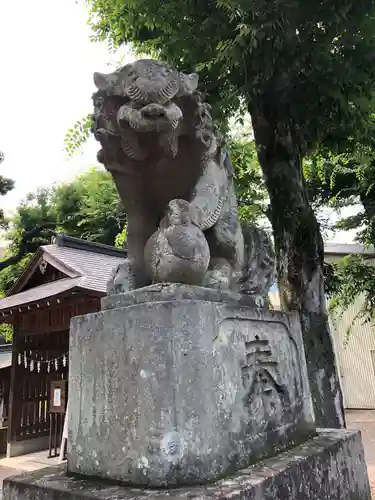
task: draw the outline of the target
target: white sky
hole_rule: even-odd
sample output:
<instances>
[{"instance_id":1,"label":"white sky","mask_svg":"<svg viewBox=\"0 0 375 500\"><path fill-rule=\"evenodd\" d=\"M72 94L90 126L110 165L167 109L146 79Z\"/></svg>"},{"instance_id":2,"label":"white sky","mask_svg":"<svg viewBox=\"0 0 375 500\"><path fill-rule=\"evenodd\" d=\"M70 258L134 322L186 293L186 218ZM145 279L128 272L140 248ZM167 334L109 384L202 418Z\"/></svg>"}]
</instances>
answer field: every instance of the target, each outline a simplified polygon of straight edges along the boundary
<instances>
[{"instance_id":1,"label":"white sky","mask_svg":"<svg viewBox=\"0 0 375 500\"><path fill-rule=\"evenodd\" d=\"M116 57L109 54L106 44L89 42L90 31L86 23L88 17L84 5L73 0L0 0L0 150L5 154L5 160L0 166L0 173L17 181L15 189L0 200L2 208L10 212L26 194L40 186L49 186L53 183L71 178L81 171L96 163L96 153L100 145L92 138L81 152L69 159L63 149L64 136L69 128L92 109L91 95L95 90L92 77L94 71L111 71L108 63Z\"/></svg>"},{"instance_id":2,"label":"white sky","mask_svg":"<svg viewBox=\"0 0 375 500\"><path fill-rule=\"evenodd\" d=\"M63 142L66 131L79 119L92 110L91 94L95 90L92 79L93 71L110 71L119 56L110 56L105 43L90 43L90 28L86 25L87 13L82 1L72 0L0 0L0 150L5 154L5 160L0 166L0 173L15 180L15 189L0 200L2 208L8 213L15 209L21 199L29 192L43 186L49 186L56 182L67 180L96 163L96 155L99 145L91 138L81 152L69 159L63 149ZM336 234L335 241L351 242L352 234ZM126 59L132 59L130 53Z\"/></svg>"}]
</instances>

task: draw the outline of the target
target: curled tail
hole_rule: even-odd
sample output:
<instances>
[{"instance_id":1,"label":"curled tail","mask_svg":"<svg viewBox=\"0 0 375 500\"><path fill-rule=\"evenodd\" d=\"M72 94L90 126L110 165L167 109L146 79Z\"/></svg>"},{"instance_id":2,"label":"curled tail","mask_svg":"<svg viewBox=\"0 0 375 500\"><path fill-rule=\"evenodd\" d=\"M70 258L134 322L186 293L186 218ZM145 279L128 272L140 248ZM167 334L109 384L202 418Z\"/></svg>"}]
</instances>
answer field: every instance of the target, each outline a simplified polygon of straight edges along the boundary
<instances>
[{"instance_id":1,"label":"curled tail","mask_svg":"<svg viewBox=\"0 0 375 500\"><path fill-rule=\"evenodd\" d=\"M244 239L245 255L244 265L242 274L238 281L240 293L256 296L262 306L268 304L268 293L276 278L276 261L275 254L272 242L268 234L263 230L251 224L245 222L241 224Z\"/></svg>"}]
</instances>

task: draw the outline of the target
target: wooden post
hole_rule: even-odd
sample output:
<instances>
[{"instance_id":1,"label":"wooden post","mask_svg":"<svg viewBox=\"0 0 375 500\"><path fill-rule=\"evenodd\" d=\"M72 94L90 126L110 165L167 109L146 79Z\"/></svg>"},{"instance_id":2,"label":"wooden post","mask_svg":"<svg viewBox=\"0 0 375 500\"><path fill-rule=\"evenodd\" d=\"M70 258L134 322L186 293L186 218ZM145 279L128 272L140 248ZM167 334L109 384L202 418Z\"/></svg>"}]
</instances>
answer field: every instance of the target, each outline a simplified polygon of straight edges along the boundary
<instances>
[{"instance_id":1,"label":"wooden post","mask_svg":"<svg viewBox=\"0 0 375 500\"><path fill-rule=\"evenodd\" d=\"M15 397L15 392L17 361L18 354L17 351L17 332L14 327L13 337L12 350L12 360L10 380L9 395L8 425L7 434L7 458L10 454L10 450L14 425L14 419L16 416L17 411Z\"/></svg>"},{"instance_id":2,"label":"wooden post","mask_svg":"<svg viewBox=\"0 0 375 500\"><path fill-rule=\"evenodd\" d=\"M63 426L63 418L66 411L67 402L66 399L66 392L67 380L51 381L50 392L50 402L49 406L50 418L50 426L49 449L49 458L58 456L57 450L60 439L62 443L61 435L63 431L62 424ZM52 448L54 448L54 454L52 454Z\"/></svg>"}]
</instances>

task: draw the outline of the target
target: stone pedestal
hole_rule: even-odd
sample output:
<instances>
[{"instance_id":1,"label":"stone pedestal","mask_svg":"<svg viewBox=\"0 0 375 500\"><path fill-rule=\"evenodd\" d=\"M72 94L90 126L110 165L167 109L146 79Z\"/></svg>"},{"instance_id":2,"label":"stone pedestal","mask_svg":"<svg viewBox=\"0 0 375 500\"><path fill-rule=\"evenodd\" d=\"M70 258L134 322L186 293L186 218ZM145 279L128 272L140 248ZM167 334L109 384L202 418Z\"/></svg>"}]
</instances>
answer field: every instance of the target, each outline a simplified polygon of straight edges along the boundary
<instances>
[{"instance_id":1,"label":"stone pedestal","mask_svg":"<svg viewBox=\"0 0 375 500\"><path fill-rule=\"evenodd\" d=\"M237 301L214 291L198 288L195 292L179 285L159 286L127 293L117 299L117 308L75 318L71 323L70 358L68 472L111 479L129 484L155 487L203 483L230 474L263 458L305 441L315 433L303 347L298 318L292 314L285 314L239 305ZM116 302L116 298L108 298L106 304Z\"/></svg>"},{"instance_id":2,"label":"stone pedestal","mask_svg":"<svg viewBox=\"0 0 375 500\"><path fill-rule=\"evenodd\" d=\"M3 499L8 500L111 500L268 500L370 500L371 496L360 436L357 432L340 430L342 431L319 431L317 436L304 444L236 473L231 476L211 484L174 489L161 489L155 490L126 487L88 478L69 477L64 468L51 468L4 480Z\"/></svg>"},{"instance_id":3,"label":"stone pedestal","mask_svg":"<svg viewBox=\"0 0 375 500\"><path fill-rule=\"evenodd\" d=\"M315 429L300 327L297 316L257 309L251 298L202 288L177 285L157 285L104 299L102 312L75 318L71 323L70 359L68 467L56 467L4 480L3 500L185 500L332 500L370 500L370 491L360 434L353 431Z\"/></svg>"}]
</instances>

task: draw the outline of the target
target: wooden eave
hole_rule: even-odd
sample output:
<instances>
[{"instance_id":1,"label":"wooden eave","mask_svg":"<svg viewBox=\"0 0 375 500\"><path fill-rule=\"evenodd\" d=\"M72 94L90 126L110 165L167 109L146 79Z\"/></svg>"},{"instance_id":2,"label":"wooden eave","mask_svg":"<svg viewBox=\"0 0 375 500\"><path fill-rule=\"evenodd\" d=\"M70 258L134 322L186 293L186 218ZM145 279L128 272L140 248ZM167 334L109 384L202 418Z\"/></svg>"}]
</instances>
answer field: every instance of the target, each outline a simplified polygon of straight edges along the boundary
<instances>
[{"instance_id":1,"label":"wooden eave","mask_svg":"<svg viewBox=\"0 0 375 500\"><path fill-rule=\"evenodd\" d=\"M17 314L23 314L25 311L40 310L59 304L64 300L77 294L95 297L102 297L103 293L81 286L80 282L80 278L67 278L54 281L10 296L0 301L0 323L7 322L12 323ZM9 299L9 305L6 303Z\"/></svg>"},{"instance_id":2,"label":"wooden eave","mask_svg":"<svg viewBox=\"0 0 375 500\"><path fill-rule=\"evenodd\" d=\"M67 266L67 265L61 262L48 253L42 246L34 255L31 260L24 272L19 278L7 295L8 296L13 295L20 292L26 285L31 278L38 267L42 261L45 261L67 276L68 277L72 278L81 276L81 274L76 270Z\"/></svg>"}]
</instances>

